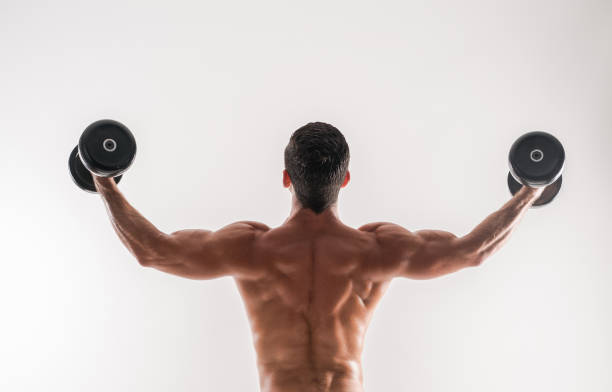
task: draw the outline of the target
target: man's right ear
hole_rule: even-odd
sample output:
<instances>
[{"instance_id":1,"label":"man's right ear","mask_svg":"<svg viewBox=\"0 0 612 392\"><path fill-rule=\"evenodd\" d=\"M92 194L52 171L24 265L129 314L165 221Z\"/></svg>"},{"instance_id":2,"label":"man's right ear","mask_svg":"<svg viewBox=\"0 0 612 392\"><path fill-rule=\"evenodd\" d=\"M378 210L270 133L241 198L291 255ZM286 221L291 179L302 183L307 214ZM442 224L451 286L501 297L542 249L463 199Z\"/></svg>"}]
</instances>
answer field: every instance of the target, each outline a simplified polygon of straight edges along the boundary
<instances>
[{"instance_id":1,"label":"man's right ear","mask_svg":"<svg viewBox=\"0 0 612 392\"><path fill-rule=\"evenodd\" d=\"M288 171L285 168L283 171L283 185L286 189L287 188L291 185L291 182Z\"/></svg>"}]
</instances>

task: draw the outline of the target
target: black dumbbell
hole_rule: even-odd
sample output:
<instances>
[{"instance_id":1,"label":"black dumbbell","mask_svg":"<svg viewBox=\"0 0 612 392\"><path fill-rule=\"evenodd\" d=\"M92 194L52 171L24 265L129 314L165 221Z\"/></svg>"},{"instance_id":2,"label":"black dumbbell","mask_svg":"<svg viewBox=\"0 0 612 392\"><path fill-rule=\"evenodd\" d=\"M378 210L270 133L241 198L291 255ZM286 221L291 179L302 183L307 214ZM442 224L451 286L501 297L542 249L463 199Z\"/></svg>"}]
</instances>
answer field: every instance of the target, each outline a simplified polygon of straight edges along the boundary
<instances>
[{"instance_id":1,"label":"black dumbbell","mask_svg":"<svg viewBox=\"0 0 612 392\"><path fill-rule=\"evenodd\" d=\"M531 206L539 206L547 204L553 200L560 190L562 182L562 175L565 159L565 151L559 140L549 133L537 131L527 133L518 138L513 144L509 153L509 163L510 171L507 178L508 187L513 196L522 186L539 187L546 187L539 198Z\"/></svg>"},{"instance_id":2,"label":"black dumbbell","mask_svg":"<svg viewBox=\"0 0 612 392\"><path fill-rule=\"evenodd\" d=\"M87 127L82 134L77 145L72 151L69 157L69 167L72 178L76 185L88 192L97 193L93 180L92 174L103 177L112 177L118 184L123 174L131 165L136 155L136 144L134 136L126 126L114 120L105 119L94 122Z\"/></svg>"}]
</instances>

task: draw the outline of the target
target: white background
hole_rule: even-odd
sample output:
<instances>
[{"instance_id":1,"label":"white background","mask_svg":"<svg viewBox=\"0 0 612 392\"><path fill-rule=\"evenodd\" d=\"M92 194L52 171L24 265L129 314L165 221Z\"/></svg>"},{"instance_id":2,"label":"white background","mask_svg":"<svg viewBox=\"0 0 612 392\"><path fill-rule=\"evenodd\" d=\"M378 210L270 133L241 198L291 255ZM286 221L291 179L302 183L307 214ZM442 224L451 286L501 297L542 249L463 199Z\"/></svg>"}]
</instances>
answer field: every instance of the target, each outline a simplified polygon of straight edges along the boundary
<instances>
[{"instance_id":1,"label":"white background","mask_svg":"<svg viewBox=\"0 0 612 392\"><path fill-rule=\"evenodd\" d=\"M463 235L510 198L506 183L508 149L523 132L545 129L563 141L567 155L563 189L553 205L529 211L508 243L482 266L430 281L395 280L375 315L367 335L363 364L366 391L612 391L612 261L610 257L612 110L612 3L608 1L320 1L0 1L0 120L2 169L0 303L0 390L7 391L258 391L258 381L248 320L231 278L193 282L139 266L115 236L100 198L77 189L68 176L67 157L85 127L100 117L123 121L136 135L140 153L120 186L129 201L164 232L188 228L217 229L236 220L259 220L275 228L289 215L290 193L282 187L283 151L292 131L310 121L327 121L342 130L350 146L352 182L339 195L340 218L354 228L371 221L393 221L411 230L440 229Z\"/></svg>"}]
</instances>

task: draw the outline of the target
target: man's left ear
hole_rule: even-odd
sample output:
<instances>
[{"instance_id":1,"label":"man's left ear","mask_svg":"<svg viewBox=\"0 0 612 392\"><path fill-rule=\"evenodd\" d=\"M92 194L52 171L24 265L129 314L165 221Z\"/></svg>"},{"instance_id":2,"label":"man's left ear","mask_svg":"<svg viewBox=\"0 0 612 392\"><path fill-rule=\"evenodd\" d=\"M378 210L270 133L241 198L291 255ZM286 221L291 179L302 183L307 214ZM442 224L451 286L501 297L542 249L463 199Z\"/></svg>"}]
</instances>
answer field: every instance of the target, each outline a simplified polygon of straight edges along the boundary
<instances>
[{"instance_id":1,"label":"man's left ear","mask_svg":"<svg viewBox=\"0 0 612 392\"><path fill-rule=\"evenodd\" d=\"M350 180L350 171L347 170L347 171L343 184L342 183L341 187L345 187L348 183Z\"/></svg>"}]
</instances>

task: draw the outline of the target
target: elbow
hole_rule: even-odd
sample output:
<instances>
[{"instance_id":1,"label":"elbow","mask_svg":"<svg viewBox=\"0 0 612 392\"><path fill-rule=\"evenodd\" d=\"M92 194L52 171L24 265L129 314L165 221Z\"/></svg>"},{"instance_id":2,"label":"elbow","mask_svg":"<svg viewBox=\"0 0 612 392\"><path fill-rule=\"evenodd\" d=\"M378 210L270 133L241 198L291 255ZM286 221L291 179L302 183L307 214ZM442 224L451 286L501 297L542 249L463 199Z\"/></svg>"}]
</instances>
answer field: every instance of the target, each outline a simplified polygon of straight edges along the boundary
<instances>
[{"instance_id":1,"label":"elbow","mask_svg":"<svg viewBox=\"0 0 612 392\"><path fill-rule=\"evenodd\" d=\"M164 235L156 239L155 242L151 242L148 246L142 246L136 251L132 251L139 264L144 267L150 267L165 263L165 261L171 253L171 243L168 236Z\"/></svg>"},{"instance_id":2,"label":"elbow","mask_svg":"<svg viewBox=\"0 0 612 392\"><path fill-rule=\"evenodd\" d=\"M480 242L473 240L470 236L466 236L457 239L455 243L455 248L460 255L462 260L467 266L472 267L480 266L484 261L488 255Z\"/></svg>"},{"instance_id":3,"label":"elbow","mask_svg":"<svg viewBox=\"0 0 612 392\"><path fill-rule=\"evenodd\" d=\"M486 255L482 253L478 252L480 253L475 253L469 256L468 261L469 266L473 267L477 267L483 264L484 260L486 259Z\"/></svg>"},{"instance_id":4,"label":"elbow","mask_svg":"<svg viewBox=\"0 0 612 392\"><path fill-rule=\"evenodd\" d=\"M156 258L149 255L137 255L136 258L139 264L143 267L151 267L157 264Z\"/></svg>"},{"instance_id":5,"label":"elbow","mask_svg":"<svg viewBox=\"0 0 612 392\"><path fill-rule=\"evenodd\" d=\"M142 252L134 255L136 258L139 264L144 267L151 267L165 263L167 258L167 253L163 253L159 251L150 251L146 252Z\"/></svg>"}]
</instances>

